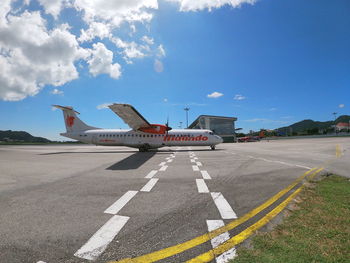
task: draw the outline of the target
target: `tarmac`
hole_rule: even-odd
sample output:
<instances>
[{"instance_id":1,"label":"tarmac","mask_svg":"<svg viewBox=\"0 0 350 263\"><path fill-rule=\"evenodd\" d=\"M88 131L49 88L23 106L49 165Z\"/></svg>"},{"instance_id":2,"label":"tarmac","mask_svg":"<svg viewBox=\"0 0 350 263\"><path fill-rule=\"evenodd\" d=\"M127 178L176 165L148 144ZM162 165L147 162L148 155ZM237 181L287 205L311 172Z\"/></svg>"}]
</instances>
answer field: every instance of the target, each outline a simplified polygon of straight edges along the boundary
<instances>
[{"instance_id":1,"label":"tarmac","mask_svg":"<svg viewBox=\"0 0 350 263\"><path fill-rule=\"evenodd\" d=\"M248 213L289 185L312 168L324 168L323 173L334 173L350 178L349 160L350 138L323 138L319 139L300 139L228 144L220 144L214 152L207 147L173 147L142 153L134 149L123 147L106 147L87 145L44 145L0 146L0 262L105 262L137 257L180 244L228 224ZM238 226L216 237L178 253L171 254L158 262L184 262L221 244L250 226L279 204L277 201L269 210L264 211ZM222 255L216 255L216 262L224 262L235 256L237 246ZM157 261L152 253L148 258Z\"/></svg>"}]
</instances>

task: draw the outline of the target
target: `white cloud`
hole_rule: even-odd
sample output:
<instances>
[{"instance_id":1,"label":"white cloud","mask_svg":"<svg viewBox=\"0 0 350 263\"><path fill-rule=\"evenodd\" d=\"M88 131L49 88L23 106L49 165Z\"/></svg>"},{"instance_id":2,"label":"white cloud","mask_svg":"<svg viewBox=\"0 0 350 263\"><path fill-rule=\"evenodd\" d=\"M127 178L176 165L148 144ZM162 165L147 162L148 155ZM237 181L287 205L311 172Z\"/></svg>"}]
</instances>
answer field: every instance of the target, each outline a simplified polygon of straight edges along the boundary
<instances>
[{"instance_id":1,"label":"white cloud","mask_svg":"<svg viewBox=\"0 0 350 263\"><path fill-rule=\"evenodd\" d=\"M44 7L45 13L50 14L54 17L57 18L61 11L63 7L63 6L67 6L69 5L69 1L67 0L38 0L39 3Z\"/></svg>"},{"instance_id":2,"label":"white cloud","mask_svg":"<svg viewBox=\"0 0 350 263\"><path fill-rule=\"evenodd\" d=\"M276 111L278 109L274 107L272 108L270 108L269 111Z\"/></svg>"},{"instance_id":3,"label":"white cloud","mask_svg":"<svg viewBox=\"0 0 350 263\"><path fill-rule=\"evenodd\" d=\"M157 56L160 57L165 57L166 55L165 51L162 45L160 44L157 49Z\"/></svg>"},{"instance_id":4,"label":"white cloud","mask_svg":"<svg viewBox=\"0 0 350 263\"><path fill-rule=\"evenodd\" d=\"M4 25L6 25L7 19L6 21L6 16L9 12L11 9L11 0L2 0L0 6L0 27Z\"/></svg>"},{"instance_id":5,"label":"white cloud","mask_svg":"<svg viewBox=\"0 0 350 263\"><path fill-rule=\"evenodd\" d=\"M108 106L114 103L105 103L98 105L96 108L99 110L104 109L108 109Z\"/></svg>"},{"instance_id":6,"label":"white cloud","mask_svg":"<svg viewBox=\"0 0 350 263\"><path fill-rule=\"evenodd\" d=\"M31 5L31 10L35 8L40 11L24 11L32 0L24 0L20 3L13 0L1 0L0 9L0 99L10 101L17 101L36 94L47 85L58 87L79 77L76 65L83 67L82 59L87 61L90 73L94 76L101 74L107 74L111 77L117 79L121 76L121 66L113 61L114 53L101 43L95 43L96 39L106 41L106 45L114 43L118 52L125 61L130 64L135 60L147 57L154 57L154 71L163 73L164 67L162 60L166 55L165 49L162 44L156 42L150 34L149 22L153 19L153 14L158 8L158 0L120 0L116 1L104 0L38 0L40 8L35 5ZM255 0L200 0L196 1L184 0L166 0L179 3L180 11L197 11L205 9L211 10L226 5L233 7L237 7L244 3L254 4ZM71 33L70 24L60 24L58 19L61 13L66 8L75 9L77 15L81 17L86 24L84 29L80 28L80 36ZM130 40L121 39L116 35L125 29L130 30L125 35L130 37ZM47 21L42 17L40 12L52 15L56 21ZM132 38L136 32L136 25L139 32L144 27L147 33L140 32L137 37ZM11 5L16 2L17 10L11 10ZM85 47L92 44L92 48Z\"/></svg>"},{"instance_id":7,"label":"white cloud","mask_svg":"<svg viewBox=\"0 0 350 263\"><path fill-rule=\"evenodd\" d=\"M60 90L55 88L55 90L54 88L51 92L51 94L56 95L63 95L64 93L64 92Z\"/></svg>"},{"instance_id":8,"label":"white cloud","mask_svg":"<svg viewBox=\"0 0 350 263\"><path fill-rule=\"evenodd\" d=\"M78 10L83 12L83 18L88 24L95 21L103 21L116 27L120 26L124 21L131 22L139 21L140 22L146 22L151 20L153 16L150 10L154 9L158 9L158 4L157 0L120 0L116 1L106 0L75 0L73 6Z\"/></svg>"},{"instance_id":9,"label":"white cloud","mask_svg":"<svg viewBox=\"0 0 350 263\"><path fill-rule=\"evenodd\" d=\"M236 96L235 94L234 100L243 100L247 98L239 94L237 94Z\"/></svg>"},{"instance_id":10,"label":"white cloud","mask_svg":"<svg viewBox=\"0 0 350 263\"><path fill-rule=\"evenodd\" d=\"M113 78L118 79L121 75L121 66L117 63L112 64L113 58L113 52L107 49L103 43L97 42L99 43L93 44L93 50L91 50L91 56L88 60L89 68L89 72L94 76L96 76L100 74L108 74Z\"/></svg>"},{"instance_id":11,"label":"white cloud","mask_svg":"<svg viewBox=\"0 0 350 263\"><path fill-rule=\"evenodd\" d=\"M218 98L224 95L223 93L217 92L216 91L212 93L207 95L208 98Z\"/></svg>"},{"instance_id":12,"label":"white cloud","mask_svg":"<svg viewBox=\"0 0 350 263\"><path fill-rule=\"evenodd\" d=\"M97 37L101 39L108 37L112 34L110 34L110 29L108 25L103 23L97 22L93 22L89 24L89 28L86 30L82 29L81 32L81 34L78 40L81 42L90 41Z\"/></svg>"},{"instance_id":13,"label":"white cloud","mask_svg":"<svg viewBox=\"0 0 350 263\"><path fill-rule=\"evenodd\" d=\"M204 9L208 9L210 11L215 8L219 8L225 5L231 6L231 7L235 8L239 7L243 4L247 3L248 4L253 4L257 1L255 0L194 0L167 0L167 1L179 3L180 7L180 11L186 12L187 11L199 11Z\"/></svg>"},{"instance_id":14,"label":"white cloud","mask_svg":"<svg viewBox=\"0 0 350 263\"><path fill-rule=\"evenodd\" d=\"M41 16L39 12L30 12L26 11L18 16L8 15L5 20L5 24L0 24L0 98L4 100L11 101L21 100L28 96L32 96L36 94L46 85L60 86L79 77L74 64L77 60L85 58L89 53L85 50L80 48L75 36L69 32L69 26L64 24L48 32L46 26L46 22Z\"/></svg>"},{"instance_id":15,"label":"white cloud","mask_svg":"<svg viewBox=\"0 0 350 263\"><path fill-rule=\"evenodd\" d=\"M344 108L345 106L345 104L339 104L339 108Z\"/></svg>"},{"instance_id":16,"label":"white cloud","mask_svg":"<svg viewBox=\"0 0 350 263\"><path fill-rule=\"evenodd\" d=\"M154 43L154 39L150 37L146 36L144 36L140 39L149 45L153 45Z\"/></svg>"},{"instance_id":17,"label":"white cloud","mask_svg":"<svg viewBox=\"0 0 350 263\"><path fill-rule=\"evenodd\" d=\"M163 72L164 68L162 61L161 61L157 59L155 59L154 64L154 70L159 73Z\"/></svg>"},{"instance_id":18,"label":"white cloud","mask_svg":"<svg viewBox=\"0 0 350 263\"><path fill-rule=\"evenodd\" d=\"M132 64L132 59L142 58L146 56L147 56L145 52L146 52L150 51L150 47L147 45L140 45L133 41L132 42L128 42L124 41L119 38L112 38L112 42L119 48L123 50L120 52L124 55L123 56L124 59L127 63Z\"/></svg>"},{"instance_id":19,"label":"white cloud","mask_svg":"<svg viewBox=\"0 0 350 263\"><path fill-rule=\"evenodd\" d=\"M165 102L168 102L168 100L169 99L165 98L164 97L163 102L167 103Z\"/></svg>"}]
</instances>

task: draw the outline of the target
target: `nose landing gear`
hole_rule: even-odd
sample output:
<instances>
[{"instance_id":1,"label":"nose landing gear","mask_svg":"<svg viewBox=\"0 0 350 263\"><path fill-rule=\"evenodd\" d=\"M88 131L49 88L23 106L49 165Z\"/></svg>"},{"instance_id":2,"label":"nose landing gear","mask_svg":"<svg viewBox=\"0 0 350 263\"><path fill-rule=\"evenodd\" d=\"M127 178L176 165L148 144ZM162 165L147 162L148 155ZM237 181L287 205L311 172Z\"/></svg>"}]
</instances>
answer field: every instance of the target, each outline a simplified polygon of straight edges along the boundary
<instances>
[{"instance_id":1,"label":"nose landing gear","mask_svg":"<svg viewBox=\"0 0 350 263\"><path fill-rule=\"evenodd\" d=\"M215 145L212 145L210 146L211 150L215 150L216 149Z\"/></svg>"}]
</instances>

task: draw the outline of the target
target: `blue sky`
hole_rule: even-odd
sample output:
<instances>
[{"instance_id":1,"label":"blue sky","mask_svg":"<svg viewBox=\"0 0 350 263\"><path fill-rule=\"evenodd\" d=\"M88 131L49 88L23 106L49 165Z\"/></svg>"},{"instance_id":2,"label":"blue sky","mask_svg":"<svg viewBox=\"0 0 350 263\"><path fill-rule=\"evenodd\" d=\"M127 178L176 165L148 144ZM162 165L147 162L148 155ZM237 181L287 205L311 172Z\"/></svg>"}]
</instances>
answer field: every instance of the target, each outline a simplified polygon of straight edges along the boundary
<instances>
[{"instance_id":1,"label":"blue sky","mask_svg":"<svg viewBox=\"0 0 350 263\"><path fill-rule=\"evenodd\" d=\"M107 128L128 128L112 111L101 106L106 103L121 102L131 104L152 123L165 123L169 116L171 127L178 127L180 122L186 122L184 107L190 107L189 123L201 114L232 116L239 118L236 125L245 131L280 127L305 119L325 121L333 118L332 113L349 114L350 84L350 2L346 0L331 1L321 0L241 0L197 1L175 0L160 1L152 0L120 0L106 7L107 0L96 0L94 5L88 6L85 0L61 0L15 1L5 0L4 7L0 8L0 129L24 130L36 135L63 140L58 134L65 130L61 112L52 110L51 104L70 105L81 113L80 117L90 125Z\"/></svg>"}]
</instances>

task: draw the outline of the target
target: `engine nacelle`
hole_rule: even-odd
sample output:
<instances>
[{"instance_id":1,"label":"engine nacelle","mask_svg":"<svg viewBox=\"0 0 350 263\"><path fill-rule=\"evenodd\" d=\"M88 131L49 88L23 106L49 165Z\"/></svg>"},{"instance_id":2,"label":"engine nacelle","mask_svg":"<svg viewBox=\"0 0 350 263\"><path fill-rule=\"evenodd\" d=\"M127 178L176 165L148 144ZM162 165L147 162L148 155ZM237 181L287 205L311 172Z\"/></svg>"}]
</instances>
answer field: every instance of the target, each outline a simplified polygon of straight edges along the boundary
<instances>
[{"instance_id":1,"label":"engine nacelle","mask_svg":"<svg viewBox=\"0 0 350 263\"><path fill-rule=\"evenodd\" d=\"M160 134L164 134L168 131L173 129L166 125L156 124L151 124L151 126L149 127L139 128L139 132L140 131L147 133Z\"/></svg>"}]
</instances>

